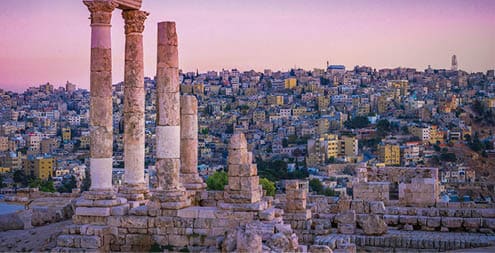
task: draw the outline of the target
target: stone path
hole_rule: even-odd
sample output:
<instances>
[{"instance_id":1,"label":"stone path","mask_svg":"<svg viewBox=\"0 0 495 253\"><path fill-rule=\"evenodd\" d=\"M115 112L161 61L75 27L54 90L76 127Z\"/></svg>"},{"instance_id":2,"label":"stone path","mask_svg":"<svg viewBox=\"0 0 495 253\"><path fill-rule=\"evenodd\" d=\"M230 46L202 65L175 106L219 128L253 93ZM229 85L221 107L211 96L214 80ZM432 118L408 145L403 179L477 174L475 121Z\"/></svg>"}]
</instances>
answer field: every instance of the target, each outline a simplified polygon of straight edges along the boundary
<instances>
[{"instance_id":1,"label":"stone path","mask_svg":"<svg viewBox=\"0 0 495 253\"><path fill-rule=\"evenodd\" d=\"M490 235L478 233L433 232L417 231L389 230L388 234L381 236L351 235L337 234L332 234L324 236L320 236L315 239L315 244L327 245L334 249L341 243L349 242L355 244L359 248L377 247L382 248L407 249L434 249L438 251L442 251L463 249L495 246L495 235Z\"/></svg>"}]
</instances>

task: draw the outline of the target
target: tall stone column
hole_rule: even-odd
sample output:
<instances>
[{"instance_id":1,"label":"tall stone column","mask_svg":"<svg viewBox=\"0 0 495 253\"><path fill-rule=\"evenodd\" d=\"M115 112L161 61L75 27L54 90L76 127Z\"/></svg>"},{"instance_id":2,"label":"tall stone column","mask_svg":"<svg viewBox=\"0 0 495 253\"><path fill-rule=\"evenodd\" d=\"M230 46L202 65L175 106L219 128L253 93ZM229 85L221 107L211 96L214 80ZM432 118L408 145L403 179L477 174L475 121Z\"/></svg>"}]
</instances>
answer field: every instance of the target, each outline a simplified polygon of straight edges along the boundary
<instances>
[{"instance_id":1,"label":"tall stone column","mask_svg":"<svg viewBox=\"0 0 495 253\"><path fill-rule=\"evenodd\" d=\"M113 195L112 180L112 153L113 143L112 110L112 73L111 50L111 20L112 12L118 5L111 1L98 1L82 1L88 8L91 14L91 48L90 81L90 157L91 191L100 195Z\"/></svg>"},{"instance_id":2,"label":"tall stone column","mask_svg":"<svg viewBox=\"0 0 495 253\"><path fill-rule=\"evenodd\" d=\"M181 98L181 132L181 139L180 154L181 162L180 177L182 185L189 191L197 191L205 189L206 185L199 176L197 168L198 162L198 103L196 97L192 95L183 95Z\"/></svg>"},{"instance_id":3,"label":"tall stone column","mask_svg":"<svg viewBox=\"0 0 495 253\"><path fill-rule=\"evenodd\" d=\"M158 183L157 191L153 195L154 199L160 200L163 209L178 209L187 206L185 190L179 180L180 164L180 97L178 71L178 43L175 22L159 22L158 28L157 63L156 86L157 97L156 104L157 108L156 129L156 167Z\"/></svg>"},{"instance_id":4,"label":"tall stone column","mask_svg":"<svg viewBox=\"0 0 495 253\"><path fill-rule=\"evenodd\" d=\"M144 178L145 138L145 99L144 76L143 53L143 39L144 23L149 13L139 10L123 10L122 15L125 22L125 62L124 85L124 161L125 165L124 186L119 192L128 199L132 201L144 199L144 195L148 192L148 187L145 183Z\"/></svg>"}]
</instances>

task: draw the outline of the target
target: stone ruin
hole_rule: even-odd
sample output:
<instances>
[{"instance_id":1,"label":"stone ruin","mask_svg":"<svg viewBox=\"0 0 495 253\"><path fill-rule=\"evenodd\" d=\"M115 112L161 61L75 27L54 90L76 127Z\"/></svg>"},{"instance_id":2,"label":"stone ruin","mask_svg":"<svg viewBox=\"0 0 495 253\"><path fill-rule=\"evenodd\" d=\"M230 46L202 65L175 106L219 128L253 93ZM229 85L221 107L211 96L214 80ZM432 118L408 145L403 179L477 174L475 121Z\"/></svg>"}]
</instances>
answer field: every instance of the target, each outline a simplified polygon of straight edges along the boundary
<instances>
[{"instance_id":1,"label":"stone ruin","mask_svg":"<svg viewBox=\"0 0 495 253\"><path fill-rule=\"evenodd\" d=\"M178 72L178 40L174 22L158 22L156 106L156 152L157 188L149 189L144 180L144 106L143 47L142 34L147 13L140 10L141 1L84 0L91 14L91 100L90 111L91 145L90 153L91 189L76 200L73 221L57 239L56 252L105 251L149 251L154 245L166 250L241 252L355 252L357 247L374 250L386 248L403 249L430 249L443 250L487 246L494 237L489 235L495 228L495 210L493 205L480 206L470 202L457 205L443 204L436 201L438 171L430 170L429 175L420 174L409 177L406 169L390 172L361 170L354 188L354 199L329 197L309 194L307 181L289 180L285 183L286 194L278 194L275 198L264 196L244 135L238 132L232 136L228 149L228 183L223 191L207 191L197 171L197 100L192 96L180 96ZM110 19L115 8L120 8L125 22L124 135L125 174L123 187L115 191L112 185L112 101ZM390 201L390 184L399 197L399 201ZM455 234L447 236L442 231L463 231L462 238Z\"/></svg>"},{"instance_id":2,"label":"stone ruin","mask_svg":"<svg viewBox=\"0 0 495 253\"><path fill-rule=\"evenodd\" d=\"M438 168L432 168L420 167L416 168L408 167L383 167L381 168L356 168L358 177L356 181L353 185L353 195L355 199L362 199L367 200L382 201L388 204L394 204L420 206L434 206L438 199L440 192L440 188L438 176Z\"/></svg>"}]
</instances>

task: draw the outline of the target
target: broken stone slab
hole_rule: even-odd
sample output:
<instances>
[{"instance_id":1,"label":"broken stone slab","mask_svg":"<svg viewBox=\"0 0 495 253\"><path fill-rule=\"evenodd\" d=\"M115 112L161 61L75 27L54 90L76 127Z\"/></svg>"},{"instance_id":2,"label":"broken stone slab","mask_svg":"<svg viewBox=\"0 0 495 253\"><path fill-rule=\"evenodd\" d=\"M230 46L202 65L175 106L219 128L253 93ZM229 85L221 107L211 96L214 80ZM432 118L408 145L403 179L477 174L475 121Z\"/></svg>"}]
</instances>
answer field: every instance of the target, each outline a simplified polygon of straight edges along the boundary
<instances>
[{"instance_id":1,"label":"broken stone slab","mask_svg":"<svg viewBox=\"0 0 495 253\"><path fill-rule=\"evenodd\" d=\"M377 215L365 215L365 217L360 219L359 219L358 223L359 225L363 230L364 234L369 235L382 235L386 233L387 233L388 229L387 225L383 219L382 219Z\"/></svg>"}]
</instances>

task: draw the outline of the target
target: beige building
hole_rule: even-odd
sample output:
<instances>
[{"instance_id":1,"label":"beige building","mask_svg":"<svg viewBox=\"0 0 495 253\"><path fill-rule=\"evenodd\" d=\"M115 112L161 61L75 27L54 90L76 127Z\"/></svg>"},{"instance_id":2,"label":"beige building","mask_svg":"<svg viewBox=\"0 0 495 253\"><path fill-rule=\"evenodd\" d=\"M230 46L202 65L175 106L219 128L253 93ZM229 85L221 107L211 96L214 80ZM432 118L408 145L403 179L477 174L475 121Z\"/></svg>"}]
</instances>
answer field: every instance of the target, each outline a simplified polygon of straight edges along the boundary
<instances>
[{"instance_id":1,"label":"beige building","mask_svg":"<svg viewBox=\"0 0 495 253\"><path fill-rule=\"evenodd\" d=\"M379 148L379 160L383 163L388 166L393 165L400 165L401 156L400 153L400 145L386 144L384 145L380 145Z\"/></svg>"}]
</instances>

